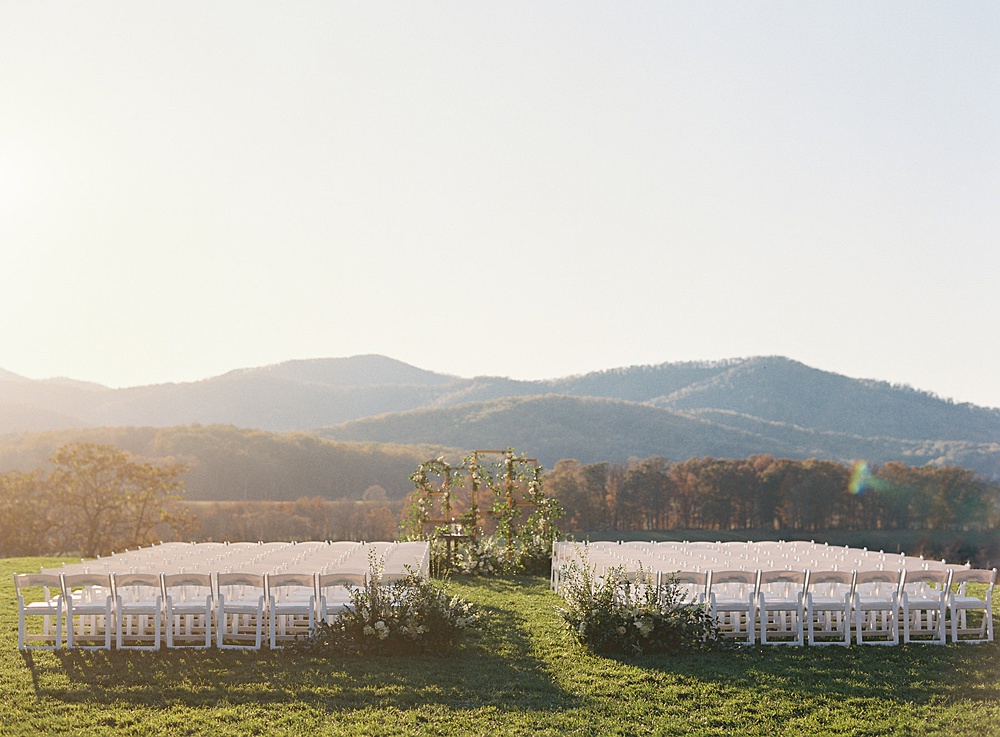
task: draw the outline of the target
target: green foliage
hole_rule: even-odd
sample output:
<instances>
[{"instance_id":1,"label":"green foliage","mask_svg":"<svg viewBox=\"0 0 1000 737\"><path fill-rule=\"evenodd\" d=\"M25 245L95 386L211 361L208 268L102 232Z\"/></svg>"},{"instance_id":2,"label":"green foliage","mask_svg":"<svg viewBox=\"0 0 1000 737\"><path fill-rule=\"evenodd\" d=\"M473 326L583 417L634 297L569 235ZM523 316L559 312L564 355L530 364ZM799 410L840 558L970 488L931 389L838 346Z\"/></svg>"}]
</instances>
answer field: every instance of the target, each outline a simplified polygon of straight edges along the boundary
<instances>
[{"instance_id":1,"label":"green foliage","mask_svg":"<svg viewBox=\"0 0 1000 737\"><path fill-rule=\"evenodd\" d=\"M402 530L409 538L433 540L432 553L435 570L484 575L531 573L546 573L550 565L552 543L560 535L556 522L563 512L559 502L546 494L543 488L543 471L536 461L517 456L509 447L495 463L483 464L479 456L488 452L477 451L465 457L460 465L454 466L439 458L421 464L410 477L415 487L403 516Z\"/></svg>"},{"instance_id":2,"label":"green foliage","mask_svg":"<svg viewBox=\"0 0 1000 737\"><path fill-rule=\"evenodd\" d=\"M626 576L622 568L611 568L599 579L585 560L571 562L562 573L560 589L566 603L558 609L570 634L580 643L599 653L637 655L660 653L673 654L685 651L719 648L724 644L713 617L704 606L684 601L683 592L674 581L654 582L649 571L640 569L634 578Z\"/></svg>"},{"instance_id":3,"label":"green foliage","mask_svg":"<svg viewBox=\"0 0 1000 737\"><path fill-rule=\"evenodd\" d=\"M451 552L451 559L445 541L439 537L431 539L431 564L434 571L465 575L487 576L528 574L533 575L545 575L550 571L552 542L547 536L538 535L518 534L510 542L498 535L483 535L457 542Z\"/></svg>"},{"instance_id":4,"label":"green foliage","mask_svg":"<svg viewBox=\"0 0 1000 737\"><path fill-rule=\"evenodd\" d=\"M364 587L350 589L350 605L330 623L320 622L312 636L301 643L301 647L309 651L342 654L384 654L447 653L470 631L481 625L480 614L472 604L449 594L439 585L411 571L401 578L385 581L382 563L373 556L370 561L369 572Z\"/></svg>"},{"instance_id":5,"label":"green foliage","mask_svg":"<svg viewBox=\"0 0 1000 737\"><path fill-rule=\"evenodd\" d=\"M463 485L466 461L460 466L452 466L443 457L421 462L409 478L415 488L408 498L401 522L401 530L404 536L413 539L430 539L450 531L452 523L464 523L474 530L478 515L478 509L474 507L467 508L457 516L454 506L456 490ZM428 527L433 524L438 525L429 536Z\"/></svg>"},{"instance_id":6,"label":"green foliage","mask_svg":"<svg viewBox=\"0 0 1000 737\"><path fill-rule=\"evenodd\" d=\"M431 565L433 571L465 575L494 576L504 572L510 559L505 553L504 541L494 536L482 536L456 544L450 551L444 539L439 537L431 539Z\"/></svg>"}]
</instances>

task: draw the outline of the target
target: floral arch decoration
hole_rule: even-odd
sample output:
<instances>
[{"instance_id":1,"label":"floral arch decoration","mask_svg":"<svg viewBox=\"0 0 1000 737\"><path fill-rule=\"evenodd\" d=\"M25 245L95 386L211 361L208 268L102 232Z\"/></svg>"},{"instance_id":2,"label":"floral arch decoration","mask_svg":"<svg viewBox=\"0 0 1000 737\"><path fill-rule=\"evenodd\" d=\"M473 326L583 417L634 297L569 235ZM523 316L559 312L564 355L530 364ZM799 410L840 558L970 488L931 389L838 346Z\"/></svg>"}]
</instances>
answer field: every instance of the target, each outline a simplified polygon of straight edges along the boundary
<instances>
[{"instance_id":1,"label":"floral arch decoration","mask_svg":"<svg viewBox=\"0 0 1000 737\"><path fill-rule=\"evenodd\" d=\"M543 488L543 470L536 459L516 455L512 447L505 450L475 450L465 457L459 465L453 465L440 458L422 463L410 478L415 486L408 515L404 522L405 530L412 538L431 539L449 536L477 541L485 535L493 535L505 541L508 551L513 549L518 538L541 535L552 540L558 533L554 524L561 511L557 502L545 495Z\"/></svg>"}]
</instances>

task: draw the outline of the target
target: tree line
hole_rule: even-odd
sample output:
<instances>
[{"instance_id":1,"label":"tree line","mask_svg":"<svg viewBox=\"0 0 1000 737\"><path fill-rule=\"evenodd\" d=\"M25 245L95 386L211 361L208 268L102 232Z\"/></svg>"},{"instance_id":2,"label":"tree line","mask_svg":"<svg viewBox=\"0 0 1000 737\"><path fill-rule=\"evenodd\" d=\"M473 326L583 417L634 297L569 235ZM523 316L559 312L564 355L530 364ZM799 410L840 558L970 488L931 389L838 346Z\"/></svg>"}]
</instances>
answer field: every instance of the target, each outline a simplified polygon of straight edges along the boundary
<instances>
[{"instance_id":1,"label":"tree line","mask_svg":"<svg viewBox=\"0 0 1000 737\"><path fill-rule=\"evenodd\" d=\"M565 531L604 529L629 530L701 529L710 530L751 529L778 529L796 531L872 529L983 530L1000 528L1000 485L959 466L915 467L893 461L874 468L859 462L852 466L825 460L791 460L759 455L736 460L701 457L673 463L659 456L625 462L585 464L570 459L559 461L545 477L546 492L560 501L566 514L560 522Z\"/></svg>"},{"instance_id":2,"label":"tree line","mask_svg":"<svg viewBox=\"0 0 1000 737\"><path fill-rule=\"evenodd\" d=\"M824 530L930 530L974 532L1000 529L1000 485L959 466L914 467L894 462L876 466L816 460L789 460L761 455L735 460L700 457L674 463L657 456L620 463L585 464L564 459L542 478L545 494L559 502L565 512L559 523L564 533L603 530L783 530L804 532ZM398 533L404 501L392 498L382 486L370 485L357 500L299 496L295 501L260 500L186 503L183 499L185 466L163 459L151 464L112 445L77 443L58 448L44 468L0 474L0 557L62 553L91 557L168 539L217 540L393 539Z\"/></svg>"},{"instance_id":3,"label":"tree line","mask_svg":"<svg viewBox=\"0 0 1000 737\"><path fill-rule=\"evenodd\" d=\"M0 557L72 554L90 558L167 540L220 541L251 540L391 540L397 536L404 500L391 500L382 486L370 485L360 500L301 497L295 501L255 500L227 502L184 502L185 466L164 461L146 462L110 444L72 443L57 449L44 468L0 474Z\"/></svg>"}]
</instances>

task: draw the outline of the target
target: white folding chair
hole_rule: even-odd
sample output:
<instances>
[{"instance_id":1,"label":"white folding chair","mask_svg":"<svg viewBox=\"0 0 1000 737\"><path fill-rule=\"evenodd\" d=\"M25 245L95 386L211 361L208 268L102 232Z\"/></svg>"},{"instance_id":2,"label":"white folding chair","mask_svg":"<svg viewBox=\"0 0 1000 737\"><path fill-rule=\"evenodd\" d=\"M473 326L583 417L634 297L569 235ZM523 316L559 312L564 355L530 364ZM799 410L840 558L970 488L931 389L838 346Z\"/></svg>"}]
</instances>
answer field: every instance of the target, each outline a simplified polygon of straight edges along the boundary
<instances>
[{"instance_id":1,"label":"white folding chair","mask_svg":"<svg viewBox=\"0 0 1000 737\"><path fill-rule=\"evenodd\" d=\"M65 604L66 620L67 648L96 649L110 649L114 624L113 611L112 587L110 574L77 573L62 575L62 596ZM77 644L82 642L91 644Z\"/></svg>"},{"instance_id":2,"label":"white folding chair","mask_svg":"<svg viewBox=\"0 0 1000 737\"><path fill-rule=\"evenodd\" d=\"M951 570L922 570L910 571L903 569L902 574L900 592L904 644L915 642L944 645L946 641L945 617L951 577Z\"/></svg>"},{"instance_id":3,"label":"white folding chair","mask_svg":"<svg viewBox=\"0 0 1000 737\"><path fill-rule=\"evenodd\" d=\"M852 606L857 644L897 645L899 641L899 584L902 575L901 571L862 570L857 572L855 578L855 590Z\"/></svg>"},{"instance_id":4,"label":"white folding chair","mask_svg":"<svg viewBox=\"0 0 1000 737\"><path fill-rule=\"evenodd\" d=\"M124 649L159 650L161 642L162 621L163 609L161 580L159 575L151 573L113 573L111 579L115 606L116 628L116 648Z\"/></svg>"},{"instance_id":5,"label":"white folding chair","mask_svg":"<svg viewBox=\"0 0 1000 737\"><path fill-rule=\"evenodd\" d=\"M14 574L14 580L18 611L18 650L38 649L57 650L62 647L63 599L60 592L52 595L52 591L61 592L61 579L59 574ZM29 631L27 617L42 617L41 632ZM30 643L41 643L34 646Z\"/></svg>"},{"instance_id":6,"label":"white folding chair","mask_svg":"<svg viewBox=\"0 0 1000 737\"><path fill-rule=\"evenodd\" d=\"M751 645L755 644L755 627L757 581L759 571L727 570L725 571L713 571L709 591L709 606L723 636Z\"/></svg>"},{"instance_id":7,"label":"white folding chair","mask_svg":"<svg viewBox=\"0 0 1000 737\"><path fill-rule=\"evenodd\" d=\"M214 605L213 586L210 573L163 573L161 577L165 616L166 646L171 649L180 647L209 648L212 642L212 624Z\"/></svg>"},{"instance_id":8,"label":"white folding chair","mask_svg":"<svg viewBox=\"0 0 1000 737\"><path fill-rule=\"evenodd\" d=\"M266 583L264 574L233 572L231 573L217 573L216 578L217 599L216 618L218 647L226 649L239 648L260 649L265 615Z\"/></svg>"},{"instance_id":9,"label":"white folding chair","mask_svg":"<svg viewBox=\"0 0 1000 737\"><path fill-rule=\"evenodd\" d=\"M285 641L311 634L314 628L316 613L316 582L313 574L297 573L267 574L266 579L268 598L270 648L276 650L278 639Z\"/></svg>"},{"instance_id":10,"label":"white folding chair","mask_svg":"<svg viewBox=\"0 0 1000 737\"><path fill-rule=\"evenodd\" d=\"M661 604L664 593L664 588L669 582L677 586L681 598L678 603L685 604L701 605L705 604L711 575L711 571L671 571L657 571L657 586L661 593Z\"/></svg>"},{"instance_id":11,"label":"white folding chair","mask_svg":"<svg viewBox=\"0 0 1000 737\"><path fill-rule=\"evenodd\" d=\"M962 569L953 571L951 583L958 586L958 590L949 592L947 603L948 615L950 619L951 642L976 643L994 642L994 630L992 608L992 600L997 572L995 568L990 570ZM982 585L986 587L983 598L972 596L966 591L969 583ZM970 626L967 612L982 612L978 626L974 623Z\"/></svg>"},{"instance_id":12,"label":"white folding chair","mask_svg":"<svg viewBox=\"0 0 1000 737\"><path fill-rule=\"evenodd\" d=\"M809 645L850 645L852 634L852 619L851 615L855 575L853 571L830 571L810 571L806 591L806 611L807 641Z\"/></svg>"},{"instance_id":13,"label":"white folding chair","mask_svg":"<svg viewBox=\"0 0 1000 737\"><path fill-rule=\"evenodd\" d=\"M759 623L761 644L781 644L802 645L804 641L804 594L808 578L807 572L788 570L767 570L760 573L757 585L757 615Z\"/></svg>"},{"instance_id":14,"label":"white folding chair","mask_svg":"<svg viewBox=\"0 0 1000 737\"><path fill-rule=\"evenodd\" d=\"M363 587L365 583L365 574L352 572L332 572L317 575L316 580L318 602L317 621L330 624L335 616L347 609L350 603L350 589Z\"/></svg>"},{"instance_id":15,"label":"white folding chair","mask_svg":"<svg viewBox=\"0 0 1000 737\"><path fill-rule=\"evenodd\" d=\"M410 541L408 542L397 542L385 553L384 567L386 572L406 572L412 570L426 577L428 573L427 569L428 561L429 542Z\"/></svg>"}]
</instances>

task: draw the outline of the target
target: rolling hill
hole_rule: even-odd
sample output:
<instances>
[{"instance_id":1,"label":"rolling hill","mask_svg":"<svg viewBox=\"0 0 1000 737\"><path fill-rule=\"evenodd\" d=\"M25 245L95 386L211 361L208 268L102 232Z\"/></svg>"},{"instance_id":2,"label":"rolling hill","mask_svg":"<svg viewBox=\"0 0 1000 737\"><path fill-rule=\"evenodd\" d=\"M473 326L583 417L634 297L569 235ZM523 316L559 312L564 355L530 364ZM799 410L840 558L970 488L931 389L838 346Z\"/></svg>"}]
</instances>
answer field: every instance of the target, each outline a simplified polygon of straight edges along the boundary
<instances>
[{"instance_id":1,"label":"rolling hill","mask_svg":"<svg viewBox=\"0 0 1000 737\"><path fill-rule=\"evenodd\" d=\"M618 461L655 454L678 460L693 456L740 457L759 452L784 457L961 464L995 479L1000 476L1000 410L943 400L927 392L825 372L780 356L629 367L547 380L519 381L501 377L464 378L434 373L383 356L368 356L297 361L237 370L204 381L114 389L65 379L34 381L0 370L0 433L17 434L66 428L141 427L161 428L188 425L229 425L275 432L308 431L330 439L471 448L512 446L539 457L548 465L561 458Z\"/></svg>"},{"instance_id":2,"label":"rolling hill","mask_svg":"<svg viewBox=\"0 0 1000 737\"><path fill-rule=\"evenodd\" d=\"M320 435L331 440L397 443L409 442L432 443L464 448L500 448L508 446L529 451L550 469L558 459L571 458L586 463L660 455L673 462L697 456L740 458L759 453L794 459L821 458L849 463L860 458L875 463L897 460L910 464L964 465L992 478L1000 477L1000 446L966 441L928 441L878 437L865 437L829 431L818 431L720 410L707 410L702 413L683 413L640 403L609 399L547 395L470 403L447 408L423 409L352 421L321 430Z\"/></svg>"}]
</instances>

